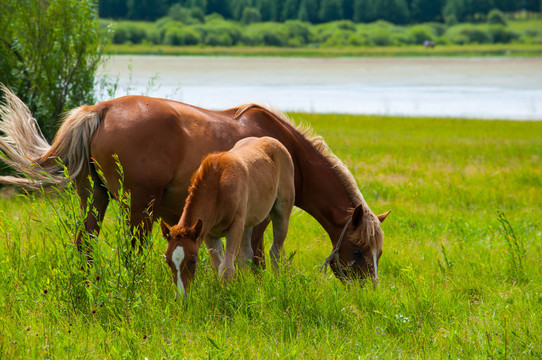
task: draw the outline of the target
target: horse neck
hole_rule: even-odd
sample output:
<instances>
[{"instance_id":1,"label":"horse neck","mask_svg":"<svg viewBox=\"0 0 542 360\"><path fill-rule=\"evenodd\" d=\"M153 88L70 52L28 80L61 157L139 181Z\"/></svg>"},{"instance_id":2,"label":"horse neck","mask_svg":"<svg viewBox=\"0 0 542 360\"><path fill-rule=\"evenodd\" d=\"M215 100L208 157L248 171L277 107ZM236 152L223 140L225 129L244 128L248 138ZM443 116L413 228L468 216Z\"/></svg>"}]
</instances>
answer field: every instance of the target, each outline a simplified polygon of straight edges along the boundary
<instances>
[{"instance_id":1,"label":"horse neck","mask_svg":"<svg viewBox=\"0 0 542 360\"><path fill-rule=\"evenodd\" d=\"M355 183L354 179L339 160L327 154L327 148L322 141L311 139L307 132L297 129L285 116L256 105L248 105L238 110L236 117L246 114L242 122L253 120L255 126L244 126L253 130L240 134L246 136L262 136L266 135L275 137L285 145L290 153L295 166L295 184L296 196L295 205L306 211L316 219L328 233L334 246L337 241L342 230L353 210L356 206L365 202Z\"/></svg>"},{"instance_id":2,"label":"horse neck","mask_svg":"<svg viewBox=\"0 0 542 360\"><path fill-rule=\"evenodd\" d=\"M212 216L214 215L213 211L214 207L208 204L209 198L201 195L201 188L199 189L192 189L187 198L183 212L178 224L182 228L190 228L196 223L198 219L201 219L203 224L203 236L199 236L198 247L205 236L208 232L210 225L214 220ZM209 189L213 189L213 187L206 187Z\"/></svg>"},{"instance_id":3,"label":"horse neck","mask_svg":"<svg viewBox=\"0 0 542 360\"><path fill-rule=\"evenodd\" d=\"M338 160L333 160L328 156L323 154L305 138L298 142L297 148L292 152L296 166L296 205L310 214L319 222L329 235L333 244L335 245L343 228L355 207L361 203L365 203L361 194L357 188L355 181L351 175Z\"/></svg>"}]
</instances>

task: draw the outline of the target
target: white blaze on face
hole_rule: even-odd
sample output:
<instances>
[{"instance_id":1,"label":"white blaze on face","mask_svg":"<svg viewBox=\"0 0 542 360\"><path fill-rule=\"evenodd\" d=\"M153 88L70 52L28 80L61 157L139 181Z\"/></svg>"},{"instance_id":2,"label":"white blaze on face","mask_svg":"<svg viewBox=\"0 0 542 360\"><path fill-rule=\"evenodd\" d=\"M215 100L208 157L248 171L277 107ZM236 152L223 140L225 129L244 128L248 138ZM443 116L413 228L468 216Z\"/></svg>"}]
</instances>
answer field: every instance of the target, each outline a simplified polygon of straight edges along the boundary
<instances>
[{"instance_id":1,"label":"white blaze on face","mask_svg":"<svg viewBox=\"0 0 542 360\"><path fill-rule=\"evenodd\" d=\"M185 255L184 250L182 246L179 246L173 251L172 256L172 262L174 263L177 273L177 286L182 296L186 295L185 294L185 290L181 275L180 268L181 270L181 264L184 259Z\"/></svg>"},{"instance_id":2,"label":"white blaze on face","mask_svg":"<svg viewBox=\"0 0 542 360\"><path fill-rule=\"evenodd\" d=\"M377 250L375 249L372 250L373 258L374 269L375 275L375 279L378 279L377 261Z\"/></svg>"}]
</instances>

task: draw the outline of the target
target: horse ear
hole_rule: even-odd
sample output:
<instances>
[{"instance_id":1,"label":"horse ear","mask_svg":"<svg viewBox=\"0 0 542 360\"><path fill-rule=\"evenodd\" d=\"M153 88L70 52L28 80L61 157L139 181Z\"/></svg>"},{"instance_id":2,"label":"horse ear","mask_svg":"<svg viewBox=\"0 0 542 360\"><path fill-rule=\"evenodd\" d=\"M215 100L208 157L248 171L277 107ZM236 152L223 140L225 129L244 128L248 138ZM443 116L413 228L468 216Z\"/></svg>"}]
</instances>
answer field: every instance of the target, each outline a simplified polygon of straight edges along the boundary
<instances>
[{"instance_id":1,"label":"horse ear","mask_svg":"<svg viewBox=\"0 0 542 360\"><path fill-rule=\"evenodd\" d=\"M352 215L352 222L354 226L356 226L360 225L363 218L363 210L362 205L358 205L354 210L353 214Z\"/></svg>"},{"instance_id":2,"label":"horse ear","mask_svg":"<svg viewBox=\"0 0 542 360\"><path fill-rule=\"evenodd\" d=\"M384 221L391 211L390 209L388 212L378 215L377 216L378 220L379 218L380 223L383 223Z\"/></svg>"},{"instance_id":3,"label":"horse ear","mask_svg":"<svg viewBox=\"0 0 542 360\"><path fill-rule=\"evenodd\" d=\"M160 225L161 230L164 237L169 243L170 240L170 236L171 226L167 224L164 220L161 220Z\"/></svg>"},{"instance_id":4,"label":"horse ear","mask_svg":"<svg viewBox=\"0 0 542 360\"><path fill-rule=\"evenodd\" d=\"M191 229L194 235L195 240L196 239L201 235L202 229L202 220L200 219L198 219L196 223L193 225Z\"/></svg>"}]
</instances>

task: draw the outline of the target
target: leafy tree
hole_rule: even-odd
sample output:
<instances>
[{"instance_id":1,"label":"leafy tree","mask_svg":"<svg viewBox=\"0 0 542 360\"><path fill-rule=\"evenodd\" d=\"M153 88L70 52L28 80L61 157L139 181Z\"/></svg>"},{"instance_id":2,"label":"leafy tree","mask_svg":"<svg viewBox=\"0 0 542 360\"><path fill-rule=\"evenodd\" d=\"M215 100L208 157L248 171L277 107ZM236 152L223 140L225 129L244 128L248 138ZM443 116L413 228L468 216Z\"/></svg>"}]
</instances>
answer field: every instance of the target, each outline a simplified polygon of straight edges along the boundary
<instances>
[{"instance_id":1,"label":"leafy tree","mask_svg":"<svg viewBox=\"0 0 542 360\"><path fill-rule=\"evenodd\" d=\"M300 2L299 0L286 0L283 7L281 16L281 20L284 21L292 19L296 19L298 15Z\"/></svg>"},{"instance_id":2,"label":"leafy tree","mask_svg":"<svg viewBox=\"0 0 542 360\"><path fill-rule=\"evenodd\" d=\"M502 25L506 26L507 24L506 19L504 15L500 10L496 9L492 9L489 13L488 16L487 21L489 24L498 25Z\"/></svg>"},{"instance_id":3,"label":"leafy tree","mask_svg":"<svg viewBox=\"0 0 542 360\"><path fill-rule=\"evenodd\" d=\"M520 1L516 0L495 0L495 4L496 8L502 11L509 12L518 11L521 5Z\"/></svg>"},{"instance_id":4,"label":"leafy tree","mask_svg":"<svg viewBox=\"0 0 542 360\"><path fill-rule=\"evenodd\" d=\"M277 11L276 4L274 0L257 0L255 4L255 6L260 10L261 18L262 16L262 21L276 21L277 19Z\"/></svg>"},{"instance_id":5,"label":"leafy tree","mask_svg":"<svg viewBox=\"0 0 542 360\"><path fill-rule=\"evenodd\" d=\"M253 1L249 0L231 0L230 5L231 3L231 12L234 19L238 21L241 20L243 13L244 9L248 7L251 7Z\"/></svg>"},{"instance_id":6,"label":"leafy tree","mask_svg":"<svg viewBox=\"0 0 542 360\"><path fill-rule=\"evenodd\" d=\"M99 16L102 18L115 18L113 19L125 18L127 14L126 0L99 0Z\"/></svg>"},{"instance_id":7,"label":"leafy tree","mask_svg":"<svg viewBox=\"0 0 542 360\"><path fill-rule=\"evenodd\" d=\"M357 22L369 22L375 20L374 13L374 8L371 0L355 0L354 4L353 15L353 20Z\"/></svg>"},{"instance_id":8,"label":"leafy tree","mask_svg":"<svg viewBox=\"0 0 542 360\"><path fill-rule=\"evenodd\" d=\"M342 7L343 19L353 20L354 2L354 0L342 0Z\"/></svg>"},{"instance_id":9,"label":"leafy tree","mask_svg":"<svg viewBox=\"0 0 542 360\"><path fill-rule=\"evenodd\" d=\"M230 3L229 1L219 0L207 0L207 9L206 13L209 14L216 13L221 15L225 18L231 18L231 14Z\"/></svg>"},{"instance_id":10,"label":"leafy tree","mask_svg":"<svg viewBox=\"0 0 542 360\"><path fill-rule=\"evenodd\" d=\"M493 0L475 0L477 1L472 1L470 11L474 14L478 14L483 16L484 17L488 14L491 9L495 8L495 4Z\"/></svg>"},{"instance_id":11,"label":"leafy tree","mask_svg":"<svg viewBox=\"0 0 542 360\"><path fill-rule=\"evenodd\" d=\"M410 17L408 8L407 4L405 0L380 0L375 2L374 7L374 12L376 19L380 19L384 20L389 21L395 24L403 24L408 22Z\"/></svg>"},{"instance_id":12,"label":"leafy tree","mask_svg":"<svg viewBox=\"0 0 542 360\"><path fill-rule=\"evenodd\" d=\"M323 22L328 22L343 19L342 4L342 0L322 0L320 8L320 20Z\"/></svg>"},{"instance_id":13,"label":"leafy tree","mask_svg":"<svg viewBox=\"0 0 542 360\"><path fill-rule=\"evenodd\" d=\"M410 5L410 14L412 21L417 23L424 22L437 21L440 19L442 10L443 2L440 0L411 0Z\"/></svg>"},{"instance_id":14,"label":"leafy tree","mask_svg":"<svg viewBox=\"0 0 542 360\"><path fill-rule=\"evenodd\" d=\"M146 20L153 21L161 17L166 13L168 8L166 0L126 0L126 4L128 12L127 15L128 18L134 20Z\"/></svg>"},{"instance_id":15,"label":"leafy tree","mask_svg":"<svg viewBox=\"0 0 542 360\"><path fill-rule=\"evenodd\" d=\"M0 26L2 30L0 36L0 81L10 88L25 102L36 117L44 135L50 140L55 135L57 122L65 111L81 104L94 102L94 93L95 73L102 60L102 50L109 40L109 35L99 28L97 4L96 0L51 0L47 1L27 0L1 0L0 5Z\"/></svg>"},{"instance_id":16,"label":"leafy tree","mask_svg":"<svg viewBox=\"0 0 542 360\"><path fill-rule=\"evenodd\" d=\"M255 23L256 22L260 22L261 20L261 16L260 11L256 8L252 7L248 7L243 10L241 21L241 22L245 24Z\"/></svg>"},{"instance_id":17,"label":"leafy tree","mask_svg":"<svg viewBox=\"0 0 542 360\"><path fill-rule=\"evenodd\" d=\"M307 21L313 23L318 22L318 4L316 0L301 0L300 4L297 18L302 21Z\"/></svg>"}]
</instances>

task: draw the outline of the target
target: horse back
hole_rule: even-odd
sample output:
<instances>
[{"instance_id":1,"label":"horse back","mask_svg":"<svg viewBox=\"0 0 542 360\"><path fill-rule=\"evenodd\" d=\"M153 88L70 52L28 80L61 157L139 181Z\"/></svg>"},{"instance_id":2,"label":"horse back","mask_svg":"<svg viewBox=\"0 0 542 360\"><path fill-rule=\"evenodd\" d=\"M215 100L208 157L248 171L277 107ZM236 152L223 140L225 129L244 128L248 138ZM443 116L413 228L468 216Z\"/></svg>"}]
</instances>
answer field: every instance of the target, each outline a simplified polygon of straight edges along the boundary
<instances>
[{"instance_id":1,"label":"horse back","mask_svg":"<svg viewBox=\"0 0 542 360\"><path fill-rule=\"evenodd\" d=\"M278 198L288 198L288 201L293 203L295 195L294 182L294 166L290 155L287 149L276 139L269 137L256 138L250 137L239 141L229 153L239 161L246 170L246 180L243 185L247 194L245 200L247 204L247 226L253 226L261 221L268 215Z\"/></svg>"}]
</instances>

